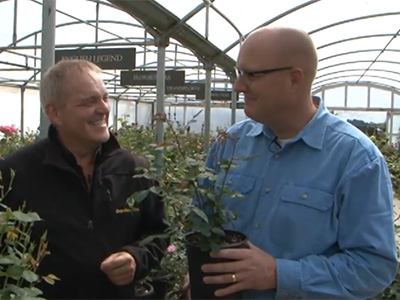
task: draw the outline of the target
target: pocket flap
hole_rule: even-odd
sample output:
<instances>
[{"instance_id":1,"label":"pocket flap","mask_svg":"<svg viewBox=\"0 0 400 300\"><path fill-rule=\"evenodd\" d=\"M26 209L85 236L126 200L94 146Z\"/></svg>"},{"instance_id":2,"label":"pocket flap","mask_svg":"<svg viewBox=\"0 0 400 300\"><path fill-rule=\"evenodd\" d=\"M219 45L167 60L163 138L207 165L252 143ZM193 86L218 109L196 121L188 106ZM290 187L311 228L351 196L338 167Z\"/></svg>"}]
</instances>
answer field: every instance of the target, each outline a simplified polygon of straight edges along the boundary
<instances>
[{"instance_id":1,"label":"pocket flap","mask_svg":"<svg viewBox=\"0 0 400 300\"><path fill-rule=\"evenodd\" d=\"M244 194L249 193L254 187L256 180L254 177L252 177L241 175L236 174L232 174L227 176L225 183L225 185L231 189L233 191L240 192L238 193Z\"/></svg>"},{"instance_id":2,"label":"pocket flap","mask_svg":"<svg viewBox=\"0 0 400 300\"><path fill-rule=\"evenodd\" d=\"M333 203L333 195L327 192L307 187L298 186L292 185L287 185L283 187L281 194L281 201L289 202L301 205L310 207L322 211L326 211L332 207Z\"/></svg>"}]
</instances>

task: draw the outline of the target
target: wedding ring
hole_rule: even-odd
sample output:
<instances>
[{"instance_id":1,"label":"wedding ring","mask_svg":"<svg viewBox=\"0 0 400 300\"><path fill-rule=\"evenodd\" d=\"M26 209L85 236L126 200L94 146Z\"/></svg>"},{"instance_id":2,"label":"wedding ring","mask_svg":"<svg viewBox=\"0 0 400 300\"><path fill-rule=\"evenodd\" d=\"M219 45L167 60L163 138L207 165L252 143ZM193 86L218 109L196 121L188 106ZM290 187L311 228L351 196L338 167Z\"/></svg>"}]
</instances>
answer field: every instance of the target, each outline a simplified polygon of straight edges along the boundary
<instances>
[{"instance_id":1,"label":"wedding ring","mask_svg":"<svg viewBox=\"0 0 400 300\"><path fill-rule=\"evenodd\" d=\"M237 281L236 276L233 272L232 277L233 284L234 283Z\"/></svg>"}]
</instances>

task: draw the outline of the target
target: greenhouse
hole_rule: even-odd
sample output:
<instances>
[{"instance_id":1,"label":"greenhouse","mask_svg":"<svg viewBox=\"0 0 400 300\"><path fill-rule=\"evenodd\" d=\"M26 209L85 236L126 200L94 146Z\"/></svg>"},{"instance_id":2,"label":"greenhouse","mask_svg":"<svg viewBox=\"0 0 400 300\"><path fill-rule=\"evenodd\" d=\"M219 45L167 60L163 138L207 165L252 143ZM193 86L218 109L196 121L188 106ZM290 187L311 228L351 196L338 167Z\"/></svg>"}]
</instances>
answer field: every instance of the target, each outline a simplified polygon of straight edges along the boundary
<instances>
[{"instance_id":1,"label":"greenhouse","mask_svg":"<svg viewBox=\"0 0 400 300\"><path fill-rule=\"evenodd\" d=\"M107 122L108 128L122 146L131 152L145 155L150 162L148 177L158 181L160 186L149 188L145 194L129 195L128 199L147 199L149 191L162 194L166 201L167 220L174 223L168 251L163 261L171 275L162 299L181 299L187 291L182 288L187 270L183 231L184 224L208 217L203 211L194 211L190 203L197 194L197 183L212 177L217 188L224 191L225 178L220 182L209 174L203 163L209 163L211 146L226 139L225 131L233 125L249 119L245 112L246 98L235 86L245 71L239 69L238 58L241 48L252 33L263 27L287 27L299 29L307 33L316 47L318 59L317 73L311 87L312 96L321 101L330 113L357 127L373 141L386 160L394 193L394 216L397 217L397 196L400 192L400 167L399 162L400 132L400 4L397 0L97 0L0 0L0 160L24 146L45 138L49 133L50 122L41 106L40 83L46 73L58 62L72 60L89 61L101 68L100 75L107 92L110 111ZM341 278L340 270L329 269L339 274L325 280L336 280L344 291L325 294L316 288L294 294L290 290L278 296L289 298L344 298L395 299L399 297L397 276L394 282L372 295L366 291L375 285L365 273L359 275L356 267L353 276L365 279L365 287L347 288L346 275ZM2 275L12 260L1 251L0 259L0 299L11 299L11 294L31 299L40 295L33 288L23 291L17 284L11 292L2 285ZM327 186L310 183L306 190L289 190L288 198L298 192L303 200L313 197L312 188L320 187L316 195L326 201L330 190ZM32 284L38 281L35 268L27 267L13 277L20 283L24 280ZM311 198L309 206L322 215L337 208L334 204L324 206ZM242 186L238 192L247 194L246 186L257 185L259 180L240 176ZM0 175L0 200L7 198ZM331 164L334 170L334 156L314 167ZM232 283L242 282L239 273L232 273ZM262 299L267 294L243 295L252 299ZM43 280L57 284L57 276L50 275ZM278 160L280 148L284 147L287 139L283 140L274 156ZM303 178L314 168L311 159ZM36 221L33 215L21 220L28 223ZM255 217L253 226L258 230L261 222ZM3 223L0 227L0 241L4 237ZM0 221L6 220L0 208ZM382 182L378 192L385 189ZM23 265L20 259L16 265ZM8 240L11 233L6 232Z\"/></svg>"},{"instance_id":2,"label":"greenhouse","mask_svg":"<svg viewBox=\"0 0 400 300\"><path fill-rule=\"evenodd\" d=\"M164 109L171 119L186 124L196 115L192 128L197 131L210 124L205 130L216 131L246 117L238 104L236 109L230 109L237 96L222 92L230 92L235 75L235 62L241 42L254 28L267 24L296 26L310 33L318 50L319 60L318 74L313 86L313 94L322 96L328 107L346 118L362 119L367 122L386 123L394 144L400 123L397 111L400 107L398 63L398 30L395 25L399 16L396 0L374 1L349 1L349 7L343 11L335 1L285 1L278 5L272 1L256 1L250 5L243 1L192 1L188 0L160 1L61 1L48 3L57 12L43 20L50 26L54 21L54 29L42 28L43 1L20 0L16 1L1 1L1 45L0 60L1 96L0 125L15 125L24 129L37 130L40 122L40 109L38 93L42 64L50 63L55 59L44 52L47 48L56 50L56 56L66 50L89 49L135 49L135 71L158 70L162 59L166 70L184 71L187 84L205 84L208 79L211 91L219 92L220 99L201 100L198 94L165 94ZM108 69L103 72L112 99L113 121L126 116L130 122L146 125L150 125L152 112L157 111L156 86L120 85L126 70ZM164 39L165 54L160 52L160 39ZM239 94L238 103L244 100ZM41 47L43 40L48 44ZM42 61L43 55L47 61Z\"/></svg>"}]
</instances>

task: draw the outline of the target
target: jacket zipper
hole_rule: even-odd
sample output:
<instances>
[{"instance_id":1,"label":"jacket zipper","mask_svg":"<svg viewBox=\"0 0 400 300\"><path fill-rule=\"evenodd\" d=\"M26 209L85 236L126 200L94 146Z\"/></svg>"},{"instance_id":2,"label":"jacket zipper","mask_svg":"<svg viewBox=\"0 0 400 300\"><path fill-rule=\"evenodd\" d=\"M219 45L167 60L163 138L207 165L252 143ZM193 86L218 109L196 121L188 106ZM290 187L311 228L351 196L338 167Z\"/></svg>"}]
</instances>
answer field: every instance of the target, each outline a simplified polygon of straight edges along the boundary
<instances>
[{"instance_id":1,"label":"jacket zipper","mask_svg":"<svg viewBox=\"0 0 400 300\"><path fill-rule=\"evenodd\" d=\"M90 230L93 230L93 221L91 220L88 221L88 226L86 227Z\"/></svg>"},{"instance_id":2,"label":"jacket zipper","mask_svg":"<svg viewBox=\"0 0 400 300\"><path fill-rule=\"evenodd\" d=\"M93 221L92 217L93 219L93 204L92 193L93 185L92 176L89 176L87 180L87 182L85 178L86 188L87 186L86 191L88 196L88 200L90 204L89 213L89 219L87 225L87 229L91 231L93 231L94 227Z\"/></svg>"}]
</instances>

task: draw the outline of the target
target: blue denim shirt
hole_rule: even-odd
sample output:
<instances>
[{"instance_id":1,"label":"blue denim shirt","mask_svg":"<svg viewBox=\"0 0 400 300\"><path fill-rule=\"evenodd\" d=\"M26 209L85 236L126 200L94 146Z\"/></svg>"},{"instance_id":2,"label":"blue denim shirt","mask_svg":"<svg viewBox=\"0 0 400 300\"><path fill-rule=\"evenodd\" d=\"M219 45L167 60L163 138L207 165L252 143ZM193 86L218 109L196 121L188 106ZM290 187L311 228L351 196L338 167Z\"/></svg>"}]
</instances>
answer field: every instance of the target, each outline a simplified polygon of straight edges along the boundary
<instances>
[{"instance_id":1,"label":"blue denim shirt","mask_svg":"<svg viewBox=\"0 0 400 300\"><path fill-rule=\"evenodd\" d=\"M216 169L223 177L223 172L218 169L218 160L229 159L234 155L237 167L230 169L226 181L231 190L240 192L244 198L224 198L226 207L235 214L236 218L227 228L242 231L251 242L276 258L277 266L277 289L267 291L249 291L243 296L247 299L290 298L366 298L376 295L393 281L397 268L397 260L393 220L392 188L389 173L383 156L367 136L351 125L333 115L320 103L319 109L313 118L301 132L282 147L276 141L274 134L265 126L249 119L232 126L228 131L232 138L216 142L211 149L206 166Z\"/></svg>"}]
</instances>

